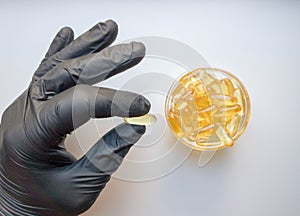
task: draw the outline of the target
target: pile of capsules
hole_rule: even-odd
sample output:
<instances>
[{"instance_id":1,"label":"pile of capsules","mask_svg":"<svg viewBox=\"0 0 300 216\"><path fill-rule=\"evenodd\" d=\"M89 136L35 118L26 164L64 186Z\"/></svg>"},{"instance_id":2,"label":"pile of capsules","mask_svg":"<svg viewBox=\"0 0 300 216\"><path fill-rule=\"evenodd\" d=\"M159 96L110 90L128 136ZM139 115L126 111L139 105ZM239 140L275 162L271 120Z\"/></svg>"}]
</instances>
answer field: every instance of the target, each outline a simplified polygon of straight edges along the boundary
<instances>
[{"instance_id":1,"label":"pile of capsules","mask_svg":"<svg viewBox=\"0 0 300 216\"><path fill-rule=\"evenodd\" d=\"M225 77L218 77L206 72L202 70L194 70L181 77L171 93L170 97L172 101L167 112L167 118L173 131L178 138L201 149L207 150L210 146L215 150L232 146L234 141L233 138L237 133L245 114L245 103L243 95L241 91L233 81Z\"/></svg>"}]
</instances>

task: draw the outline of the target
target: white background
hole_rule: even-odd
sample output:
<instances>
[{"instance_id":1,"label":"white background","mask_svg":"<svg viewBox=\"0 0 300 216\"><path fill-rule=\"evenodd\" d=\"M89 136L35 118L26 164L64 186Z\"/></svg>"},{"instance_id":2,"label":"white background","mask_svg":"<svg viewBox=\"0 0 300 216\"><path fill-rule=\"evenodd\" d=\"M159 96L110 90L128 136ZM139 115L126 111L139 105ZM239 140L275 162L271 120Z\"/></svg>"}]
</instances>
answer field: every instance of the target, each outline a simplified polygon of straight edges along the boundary
<instances>
[{"instance_id":1,"label":"white background","mask_svg":"<svg viewBox=\"0 0 300 216\"><path fill-rule=\"evenodd\" d=\"M107 216L118 215L126 216L137 215L145 216L166 215L250 216L254 215L265 216L300 215L299 203L300 197L299 181L300 163L299 121L300 65L300 1L197 1L186 0L151 3L144 1L103 2L99 1L79 1L75 3L71 1L48 1L43 3L36 1L20 1L0 2L0 44L1 74L0 113L28 86L32 74L47 49L52 38L60 28L67 25L72 27L77 35L81 34L99 21L112 18L119 24L119 35L116 42L142 36L156 36L169 37L183 42L192 47L205 57L211 66L231 71L241 79L249 91L252 104L251 118L248 128L233 148L219 151L208 165L203 168L197 166L199 152L192 152L182 165L169 174L151 181L143 182L126 181L113 178L94 205L85 215L90 216L103 215ZM67 143L70 149L79 157L80 151L74 136L68 138ZM90 146L100 135L91 132L84 137ZM133 72L149 70L150 65L143 61ZM116 87L117 79L106 84ZM133 147L131 154L135 152Z\"/></svg>"}]
</instances>

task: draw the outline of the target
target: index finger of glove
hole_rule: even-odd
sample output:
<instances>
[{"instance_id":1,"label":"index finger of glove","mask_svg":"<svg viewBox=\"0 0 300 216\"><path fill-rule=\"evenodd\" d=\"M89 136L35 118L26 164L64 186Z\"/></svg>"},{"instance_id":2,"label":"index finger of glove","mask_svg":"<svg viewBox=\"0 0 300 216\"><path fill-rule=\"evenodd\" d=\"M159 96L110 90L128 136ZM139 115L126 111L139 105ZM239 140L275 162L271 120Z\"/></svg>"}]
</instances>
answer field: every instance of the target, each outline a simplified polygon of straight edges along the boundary
<instances>
[{"instance_id":1,"label":"index finger of glove","mask_svg":"<svg viewBox=\"0 0 300 216\"><path fill-rule=\"evenodd\" d=\"M100 88L87 85L78 85L67 90L51 99L46 102L44 111L42 115L42 119L45 119L45 124L47 124L49 131L53 131L54 135L58 134L62 137L71 132L85 123L92 118L104 118L113 116L126 117L135 117L144 115L149 112L151 105L147 99L141 95L131 92L117 90L106 88Z\"/></svg>"}]
</instances>

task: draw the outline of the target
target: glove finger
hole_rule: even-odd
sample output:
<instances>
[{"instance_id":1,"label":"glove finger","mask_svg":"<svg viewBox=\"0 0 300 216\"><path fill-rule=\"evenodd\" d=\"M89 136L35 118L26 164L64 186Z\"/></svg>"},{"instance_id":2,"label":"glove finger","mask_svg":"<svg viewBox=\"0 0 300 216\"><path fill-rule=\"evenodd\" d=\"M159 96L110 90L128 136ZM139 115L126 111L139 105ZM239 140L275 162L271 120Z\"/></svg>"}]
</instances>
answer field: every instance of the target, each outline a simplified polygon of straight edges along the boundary
<instances>
[{"instance_id":1,"label":"glove finger","mask_svg":"<svg viewBox=\"0 0 300 216\"><path fill-rule=\"evenodd\" d=\"M71 42L72 42L74 38L74 34L73 30L69 27L64 27L59 31L53 40L47 52L43 61L45 61L50 57L56 53L60 51L64 48Z\"/></svg>"},{"instance_id":2,"label":"glove finger","mask_svg":"<svg viewBox=\"0 0 300 216\"><path fill-rule=\"evenodd\" d=\"M143 44L138 42L134 42L127 44L122 44L110 47L109 47L98 53L92 54L67 61L56 68L52 70L32 85L31 97L40 100L45 100L77 84L95 84L121 72L139 63L145 55L145 48Z\"/></svg>"},{"instance_id":3,"label":"glove finger","mask_svg":"<svg viewBox=\"0 0 300 216\"><path fill-rule=\"evenodd\" d=\"M131 117L142 116L149 112L151 105L147 99L141 95L135 93L124 91L119 91L112 89L95 87L87 85L78 85L67 90L44 103L44 107L43 111L40 115L42 125L47 125L48 131L52 133L51 137L57 137L56 141L52 141L51 143L58 143L68 134L85 123L92 118L102 118L114 116L125 117Z\"/></svg>"},{"instance_id":4,"label":"glove finger","mask_svg":"<svg viewBox=\"0 0 300 216\"><path fill-rule=\"evenodd\" d=\"M64 167L58 170L54 169L47 173L50 177L47 183L50 193L53 198L68 215L79 215L91 207L108 181L110 180L110 176L119 166L132 145L137 142L145 131L145 127L143 126L131 125L123 123L110 131L105 135L90 149L86 155L72 164Z\"/></svg>"},{"instance_id":5,"label":"glove finger","mask_svg":"<svg viewBox=\"0 0 300 216\"><path fill-rule=\"evenodd\" d=\"M66 47L59 52L49 58L40 68L41 71L49 71L64 60L75 58L80 57L78 56L83 56L90 53L97 52L110 45L115 39L117 35L118 29L117 25L113 20L108 20L103 23L101 22L92 27L92 28L74 40Z\"/></svg>"},{"instance_id":6,"label":"glove finger","mask_svg":"<svg viewBox=\"0 0 300 216\"><path fill-rule=\"evenodd\" d=\"M58 32L51 43L51 44L45 56L40 65L36 71L33 78L34 80L38 80L37 79L45 74L45 71L41 69L45 63L48 59L50 57L61 50L69 44L74 38L74 33L72 29L68 27L64 27Z\"/></svg>"},{"instance_id":7,"label":"glove finger","mask_svg":"<svg viewBox=\"0 0 300 216\"><path fill-rule=\"evenodd\" d=\"M122 123L108 132L80 159L76 162L70 166L72 171L75 175L79 174L84 177L91 176L98 178L104 175L110 175L115 172L130 149L141 137L145 132L145 126L133 125Z\"/></svg>"}]
</instances>

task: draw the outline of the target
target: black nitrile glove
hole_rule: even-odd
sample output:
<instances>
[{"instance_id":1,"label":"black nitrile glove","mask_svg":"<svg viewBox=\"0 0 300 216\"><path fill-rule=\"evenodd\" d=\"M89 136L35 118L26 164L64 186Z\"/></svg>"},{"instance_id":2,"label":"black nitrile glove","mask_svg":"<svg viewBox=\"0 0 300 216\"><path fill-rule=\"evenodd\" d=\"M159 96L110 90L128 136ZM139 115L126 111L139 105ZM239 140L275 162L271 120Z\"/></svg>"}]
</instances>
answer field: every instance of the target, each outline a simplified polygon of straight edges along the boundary
<instances>
[{"instance_id":1,"label":"black nitrile glove","mask_svg":"<svg viewBox=\"0 0 300 216\"><path fill-rule=\"evenodd\" d=\"M137 142L145 131L145 126L121 124L104 135L81 159L77 160L64 148L64 142L66 135L85 123L91 118L103 118L113 116L127 117L144 115L150 110L150 104L143 96L128 92L89 86L119 73L139 63L146 53L143 44L135 42L108 47L114 40L117 34L117 25L111 20L98 24L75 40L73 40L73 31L69 28L63 28L55 37L44 59L35 73L28 89L7 108L2 117L0 132L0 215L49 215L54 216L65 215L77 215L89 209L109 180L112 173L117 169L132 145Z\"/></svg>"}]
</instances>

